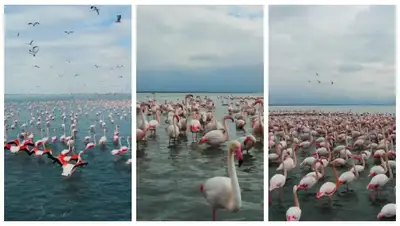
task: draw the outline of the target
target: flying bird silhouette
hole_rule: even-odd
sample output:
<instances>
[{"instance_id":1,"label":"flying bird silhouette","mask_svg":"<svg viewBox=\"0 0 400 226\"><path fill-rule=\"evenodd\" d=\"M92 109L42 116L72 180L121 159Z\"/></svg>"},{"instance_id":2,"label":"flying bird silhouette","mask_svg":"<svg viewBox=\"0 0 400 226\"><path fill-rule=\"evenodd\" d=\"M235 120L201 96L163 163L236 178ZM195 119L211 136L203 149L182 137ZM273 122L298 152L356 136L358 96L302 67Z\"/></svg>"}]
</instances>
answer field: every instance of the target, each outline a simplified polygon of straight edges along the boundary
<instances>
[{"instance_id":1,"label":"flying bird silhouette","mask_svg":"<svg viewBox=\"0 0 400 226\"><path fill-rule=\"evenodd\" d=\"M73 75L76 77L80 75L78 74Z\"/></svg>"},{"instance_id":2,"label":"flying bird silhouette","mask_svg":"<svg viewBox=\"0 0 400 226\"><path fill-rule=\"evenodd\" d=\"M95 65L93 65L97 68L99 68L101 66Z\"/></svg>"},{"instance_id":3,"label":"flying bird silhouette","mask_svg":"<svg viewBox=\"0 0 400 226\"><path fill-rule=\"evenodd\" d=\"M331 82L332 86L334 83L332 80Z\"/></svg>"},{"instance_id":4,"label":"flying bird silhouette","mask_svg":"<svg viewBox=\"0 0 400 226\"><path fill-rule=\"evenodd\" d=\"M310 82L312 81L308 80L309 83L312 83Z\"/></svg>"},{"instance_id":5,"label":"flying bird silhouette","mask_svg":"<svg viewBox=\"0 0 400 226\"><path fill-rule=\"evenodd\" d=\"M18 38L20 34L20 33L18 31L17 36Z\"/></svg>"},{"instance_id":6,"label":"flying bird silhouette","mask_svg":"<svg viewBox=\"0 0 400 226\"><path fill-rule=\"evenodd\" d=\"M99 14L99 10L96 6L92 6L89 8L97 12L98 16Z\"/></svg>"},{"instance_id":7,"label":"flying bird silhouette","mask_svg":"<svg viewBox=\"0 0 400 226\"><path fill-rule=\"evenodd\" d=\"M121 22L121 18L122 16L121 15L117 15L117 18L116 23L120 23Z\"/></svg>"},{"instance_id":8,"label":"flying bird silhouette","mask_svg":"<svg viewBox=\"0 0 400 226\"><path fill-rule=\"evenodd\" d=\"M35 40L31 40L29 44L29 45L33 45L32 44L34 41Z\"/></svg>"},{"instance_id":9,"label":"flying bird silhouette","mask_svg":"<svg viewBox=\"0 0 400 226\"><path fill-rule=\"evenodd\" d=\"M40 68L38 65L34 65L34 67L39 68Z\"/></svg>"},{"instance_id":10,"label":"flying bird silhouette","mask_svg":"<svg viewBox=\"0 0 400 226\"><path fill-rule=\"evenodd\" d=\"M320 76L318 75L320 74L316 73L317 76Z\"/></svg>"},{"instance_id":11,"label":"flying bird silhouette","mask_svg":"<svg viewBox=\"0 0 400 226\"><path fill-rule=\"evenodd\" d=\"M29 22L28 25L30 25L35 26L41 24L38 22Z\"/></svg>"},{"instance_id":12,"label":"flying bird silhouette","mask_svg":"<svg viewBox=\"0 0 400 226\"><path fill-rule=\"evenodd\" d=\"M75 32L73 31L64 31L64 33L69 34L71 34Z\"/></svg>"},{"instance_id":13,"label":"flying bird silhouette","mask_svg":"<svg viewBox=\"0 0 400 226\"><path fill-rule=\"evenodd\" d=\"M320 85L321 81L317 80Z\"/></svg>"}]
</instances>

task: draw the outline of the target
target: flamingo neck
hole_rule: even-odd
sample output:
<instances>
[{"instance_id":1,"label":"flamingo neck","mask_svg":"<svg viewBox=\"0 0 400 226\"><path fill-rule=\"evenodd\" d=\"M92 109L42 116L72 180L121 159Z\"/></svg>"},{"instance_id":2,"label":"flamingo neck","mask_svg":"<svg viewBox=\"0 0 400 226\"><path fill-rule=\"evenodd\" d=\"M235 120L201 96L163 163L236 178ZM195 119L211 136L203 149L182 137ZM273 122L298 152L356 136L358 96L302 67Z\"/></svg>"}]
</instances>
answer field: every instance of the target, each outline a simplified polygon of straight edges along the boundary
<instances>
[{"instance_id":1,"label":"flamingo neck","mask_svg":"<svg viewBox=\"0 0 400 226\"><path fill-rule=\"evenodd\" d=\"M224 123L225 137L226 140L229 140L229 132L227 128L226 118L225 120L224 118Z\"/></svg>"},{"instance_id":2,"label":"flamingo neck","mask_svg":"<svg viewBox=\"0 0 400 226\"><path fill-rule=\"evenodd\" d=\"M229 151L228 162L228 170L229 176L231 180L231 184L233 191L234 195L231 203L231 208L234 209L238 209L241 205L241 196L239 184L238 180L234 163L234 159L233 154L234 156L234 151L231 149L230 153Z\"/></svg>"}]
</instances>

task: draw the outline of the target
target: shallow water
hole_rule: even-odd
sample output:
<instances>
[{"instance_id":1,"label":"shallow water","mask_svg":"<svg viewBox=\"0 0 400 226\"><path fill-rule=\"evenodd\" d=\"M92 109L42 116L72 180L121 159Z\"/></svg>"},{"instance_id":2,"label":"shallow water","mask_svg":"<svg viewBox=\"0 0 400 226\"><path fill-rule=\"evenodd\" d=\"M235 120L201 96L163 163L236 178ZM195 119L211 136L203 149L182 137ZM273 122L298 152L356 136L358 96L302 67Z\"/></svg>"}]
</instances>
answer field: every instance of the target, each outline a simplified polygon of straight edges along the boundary
<instances>
[{"instance_id":1,"label":"shallow water","mask_svg":"<svg viewBox=\"0 0 400 226\"><path fill-rule=\"evenodd\" d=\"M179 144L174 147L168 147L168 137L165 130L165 116L161 116L162 123L157 131L157 137L149 138L146 146L141 146L137 154L137 220L142 221L156 220L195 221L208 221L212 219L212 210L199 190L200 186L208 179L215 176L227 176L227 144L219 148L210 148L205 145L192 144L191 132L187 132L187 138L181 138ZM241 189L242 206L239 212L233 213L223 210L217 210L217 220L232 221L236 220L253 221L260 221L264 220L263 201L263 147L258 143L248 154L244 154L244 163L239 169L236 162L237 175ZM201 96L207 95L217 101L216 117L221 120L227 113L227 106L222 106L215 96L224 94L201 94ZM185 94L157 94L156 99L161 100L167 99L171 100L182 99ZM244 132L236 131L234 123L228 122L230 140L246 134ZM138 94L139 100L147 100L146 96L151 94ZM251 132L249 121L247 121L247 130Z\"/></svg>"},{"instance_id":2,"label":"shallow water","mask_svg":"<svg viewBox=\"0 0 400 226\"><path fill-rule=\"evenodd\" d=\"M116 162L110 152L114 148L111 139L114 128L110 127L107 134L108 140L107 147L104 151L97 147L88 151L81 157L90 164L82 168L78 168L70 178L61 177L61 167L51 163L47 157L40 158L33 155L29 156L25 153L12 154L8 152L4 153L5 161L5 221L17 220L22 221L48 220L69 221L131 221L131 166L124 163L132 155L129 150L124 157ZM85 148L83 141L89 127L95 119L95 111L89 111L88 118L81 114L78 126L77 151ZM114 121L120 125L120 136L131 136L131 115L125 119L121 120L115 116ZM51 128L61 128L60 110L52 123ZM66 147L61 144L57 143L51 146L54 152L58 153ZM21 110L19 120L28 120L29 113L27 109ZM18 130L9 132L10 139L14 138ZM40 131L35 130L36 134L35 138L40 138ZM18 105L26 103L23 101L13 102ZM100 133L99 124L95 130ZM69 118L67 118L67 127L69 127ZM106 119L107 126L112 125ZM52 136L55 132L50 132ZM58 139L61 134L57 134ZM123 141L123 145L127 144Z\"/></svg>"}]
</instances>

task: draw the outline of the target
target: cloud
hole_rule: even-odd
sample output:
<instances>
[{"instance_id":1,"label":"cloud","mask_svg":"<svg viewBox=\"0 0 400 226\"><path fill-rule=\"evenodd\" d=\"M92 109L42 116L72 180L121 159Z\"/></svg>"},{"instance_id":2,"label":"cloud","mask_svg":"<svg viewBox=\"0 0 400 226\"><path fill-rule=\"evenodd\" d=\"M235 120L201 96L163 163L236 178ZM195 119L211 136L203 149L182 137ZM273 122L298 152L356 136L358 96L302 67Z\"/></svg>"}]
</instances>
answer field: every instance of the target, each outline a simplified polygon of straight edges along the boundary
<instances>
[{"instance_id":1,"label":"cloud","mask_svg":"<svg viewBox=\"0 0 400 226\"><path fill-rule=\"evenodd\" d=\"M395 6L269 6L270 23L269 30L269 68L269 79L270 103L314 103L341 102L366 103L391 102L395 100ZM317 80L321 80L321 84L317 84ZM316 76L317 71L321 76Z\"/></svg>"},{"instance_id":2,"label":"cloud","mask_svg":"<svg viewBox=\"0 0 400 226\"><path fill-rule=\"evenodd\" d=\"M77 93L99 93L118 92L131 93L131 6L97 6L100 10L100 15L91 10L89 6L5 6L5 94L54 94ZM29 49L37 45L39 50L35 58L29 53ZM121 23L115 23L117 13L122 15ZM37 20L40 24L33 27L27 24ZM67 34L63 31L73 31L73 34ZM33 40L32 46L28 45ZM97 69L95 65L101 66Z\"/></svg>"},{"instance_id":3,"label":"cloud","mask_svg":"<svg viewBox=\"0 0 400 226\"><path fill-rule=\"evenodd\" d=\"M263 6L137 6L137 63L137 87L137 91L154 90L162 91L167 90L187 90L187 82L198 91L211 91L218 92L222 83L210 90L207 84L216 81L216 76L218 81L230 79L230 75L236 71L243 73L238 77L244 81L249 77L251 81L255 80L256 86L244 82L233 85L228 89L232 92L239 89L248 92L263 92L263 75L251 73L262 73L263 61ZM162 83L157 86L153 85L156 81L153 80L168 80L168 83ZM171 76L172 72L181 76ZM216 70L223 74L215 74ZM207 82L205 86L203 81Z\"/></svg>"}]
</instances>

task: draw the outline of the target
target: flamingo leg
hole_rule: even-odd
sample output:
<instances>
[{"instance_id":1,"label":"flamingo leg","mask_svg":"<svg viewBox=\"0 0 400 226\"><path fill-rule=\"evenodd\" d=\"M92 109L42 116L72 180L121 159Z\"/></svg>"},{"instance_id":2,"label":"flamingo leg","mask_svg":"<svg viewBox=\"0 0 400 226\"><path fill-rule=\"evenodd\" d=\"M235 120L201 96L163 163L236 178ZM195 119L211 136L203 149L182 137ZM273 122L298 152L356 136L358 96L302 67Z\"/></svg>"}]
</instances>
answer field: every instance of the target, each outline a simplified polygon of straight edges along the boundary
<instances>
[{"instance_id":1,"label":"flamingo leg","mask_svg":"<svg viewBox=\"0 0 400 226\"><path fill-rule=\"evenodd\" d=\"M216 211L217 210L213 209L212 214L212 220L215 221L216 221Z\"/></svg>"},{"instance_id":2,"label":"flamingo leg","mask_svg":"<svg viewBox=\"0 0 400 226\"><path fill-rule=\"evenodd\" d=\"M279 191L279 200L282 201L282 192L283 188L281 186L278 191Z\"/></svg>"}]
</instances>

